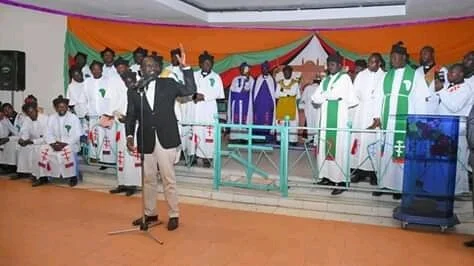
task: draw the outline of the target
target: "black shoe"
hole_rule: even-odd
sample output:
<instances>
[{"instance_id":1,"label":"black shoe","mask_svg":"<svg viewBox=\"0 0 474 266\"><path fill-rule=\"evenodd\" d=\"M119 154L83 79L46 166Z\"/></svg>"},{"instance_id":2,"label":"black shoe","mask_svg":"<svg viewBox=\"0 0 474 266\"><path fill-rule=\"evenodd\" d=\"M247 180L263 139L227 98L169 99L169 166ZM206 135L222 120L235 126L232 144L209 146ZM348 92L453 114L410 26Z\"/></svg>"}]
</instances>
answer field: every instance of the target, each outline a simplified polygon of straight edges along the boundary
<instances>
[{"instance_id":1,"label":"black shoe","mask_svg":"<svg viewBox=\"0 0 474 266\"><path fill-rule=\"evenodd\" d=\"M474 248L474 240L469 241L465 242L464 241L464 246L471 248Z\"/></svg>"},{"instance_id":2,"label":"black shoe","mask_svg":"<svg viewBox=\"0 0 474 266\"><path fill-rule=\"evenodd\" d=\"M370 185L375 186L379 185L378 184L377 178L375 174L374 175L370 175Z\"/></svg>"},{"instance_id":3,"label":"black shoe","mask_svg":"<svg viewBox=\"0 0 474 266\"><path fill-rule=\"evenodd\" d=\"M394 193L392 197L394 200L400 200L402 198L402 194L400 193Z\"/></svg>"},{"instance_id":4,"label":"black shoe","mask_svg":"<svg viewBox=\"0 0 474 266\"><path fill-rule=\"evenodd\" d=\"M329 180L330 179L324 178L323 179L315 184L320 185L334 185L334 183Z\"/></svg>"},{"instance_id":5,"label":"black shoe","mask_svg":"<svg viewBox=\"0 0 474 266\"><path fill-rule=\"evenodd\" d=\"M78 180L76 176L72 177L69 179L69 186L72 187L76 186L78 182Z\"/></svg>"},{"instance_id":6,"label":"black shoe","mask_svg":"<svg viewBox=\"0 0 474 266\"><path fill-rule=\"evenodd\" d=\"M11 177L10 176L10 180L17 180L23 178L21 173L17 173L17 174Z\"/></svg>"},{"instance_id":7,"label":"black shoe","mask_svg":"<svg viewBox=\"0 0 474 266\"><path fill-rule=\"evenodd\" d=\"M98 169L101 170L105 170L109 167L103 166L102 166Z\"/></svg>"},{"instance_id":8,"label":"black shoe","mask_svg":"<svg viewBox=\"0 0 474 266\"><path fill-rule=\"evenodd\" d=\"M179 219L178 217L174 217L169 219L167 227L168 231L172 231L178 228L179 226Z\"/></svg>"},{"instance_id":9,"label":"black shoe","mask_svg":"<svg viewBox=\"0 0 474 266\"><path fill-rule=\"evenodd\" d=\"M156 223L158 222L158 217L157 215L153 216L149 216L145 215L145 221L147 224ZM132 225L135 226L140 226L142 223L142 217L140 217L132 222Z\"/></svg>"},{"instance_id":10,"label":"black shoe","mask_svg":"<svg viewBox=\"0 0 474 266\"><path fill-rule=\"evenodd\" d=\"M109 191L110 194L114 194L121 193L127 191L126 188L127 187L123 185L119 185L117 188L110 190Z\"/></svg>"},{"instance_id":11,"label":"black shoe","mask_svg":"<svg viewBox=\"0 0 474 266\"><path fill-rule=\"evenodd\" d=\"M383 195L383 192L375 191L376 192L372 192L372 196L374 196L378 197Z\"/></svg>"},{"instance_id":12,"label":"black shoe","mask_svg":"<svg viewBox=\"0 0 474 266\"><path fill-rule=\"evenodd\" d=\"M339 195L346 191L348 189L344 188L337 188L332 190L331 195ZM340 187L345 187L345 183L343 182L339 183L336 185Z\"/></svg>"},{"instance_id":13,"label":"black shoe","mask_svg":"<svg viewBox=\"0 0 474 266\"><path fill-rule=\"evenodd\" d=\"M48 178L46 177L41 177L37 179L33 182L32 187L35 187L43 185L47 183L48 183Z\"/></svg>"},{"instance_id":14,"label":"black shoe","mask_svg":"<svg viewBox=\"0 0 474 266\"><path fill-rule=\"evenodd\" d=\"M359 183L363 178L357 173L355 174L351 177L351 183Z\"/></svg>"},{"instance_id":15,"label":"black shoe","mask_svg":"<svg viewBox=\"0 0 474 266\"><path fill-rule=\"evenodd\" d=\"M203 159L203 167L206 168L211 168L211 163L210 159Z\"/></svg>"},{"instance_id":16,"label":"black shoe","mask_svg":"<svg viewBox=\"0 0 474 266\"><path fill-rule=\"evenodd\" d=\"M126 187L126 191L125 195L127 196L131 196L137 192L137 190L135 186L128 186Z\"/></svg>"}]
</instances>

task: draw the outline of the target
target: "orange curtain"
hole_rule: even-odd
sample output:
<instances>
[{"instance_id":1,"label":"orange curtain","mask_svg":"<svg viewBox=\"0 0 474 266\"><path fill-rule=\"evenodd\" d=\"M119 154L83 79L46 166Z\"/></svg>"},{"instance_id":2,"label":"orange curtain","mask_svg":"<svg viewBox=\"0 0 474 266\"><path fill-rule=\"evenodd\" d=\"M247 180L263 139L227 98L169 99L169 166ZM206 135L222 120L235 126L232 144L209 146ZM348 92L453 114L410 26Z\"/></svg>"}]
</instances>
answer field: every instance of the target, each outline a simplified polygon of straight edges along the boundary
<instances>
[{"instance_id":1,"label":"orange curtain","mask_svg":"<svg viewBox=\"0 0 474 266\"><path fill-rule=\"evenodd\" d=\"M218 60L230 55L235 54L268 50L283 46L301 39L308 35L311 31L270 30L248 29L211 28L195 27L169 26L113 22L72 17L68 17L68 30L90 47L98 51L102 50L107 46L113 49L118 53L133 51L139 45L150 50L154 50L165 57L169 55L169 51L182 43L187 52L189 63L196 65L200 53L204 50L208 50Z\"/></svg>"},{"instance_id":2,"label":"orange curtain","mask_svg":"<svg viewBox=\"0 0 474 266\"><path fill-rule=\"evenodd\" d=\"M469 19L451 20L440 22L376 28L347 30L327 31L320 31L319 35L341 49L362 55L367 55L373 52L378 51L384 54L389 53L392 45L400 40L404 42L408 49L412 59L418 59L419 50L426 45L432 45L435 49L437 62L441 64L448 64L460 61L467 52L474 49L474 19L468 18Z\"/></svg>"}]
</instances>

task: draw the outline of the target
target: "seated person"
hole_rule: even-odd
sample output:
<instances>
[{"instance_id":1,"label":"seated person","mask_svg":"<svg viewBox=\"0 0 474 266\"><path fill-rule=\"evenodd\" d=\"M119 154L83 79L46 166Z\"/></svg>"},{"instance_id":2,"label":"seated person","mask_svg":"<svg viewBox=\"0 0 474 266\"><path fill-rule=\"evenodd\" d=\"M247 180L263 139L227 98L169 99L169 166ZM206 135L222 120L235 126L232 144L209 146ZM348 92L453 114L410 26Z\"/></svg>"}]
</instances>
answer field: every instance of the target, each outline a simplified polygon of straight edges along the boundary
<instances>
[{"instance_id":1,"label":"seated person","mask_svg":"<svg viewBox=\"0 0 474 266\"><path fill-rule=\"evenodd\" d=\"M22 128L21 128L18 142L19 146L18 149L17 178L29 178L33 173L38 171L38 166L37 162L41 146L46 144L45 137L47 133L48 123L48 116L40 113L36 102L29 102L24 104L22 108L27 117L24 121Z\"/></svg>"},{"instance_id":2,"label":"seated person","mask_svg":"<svg viewBox=\"0 0 474 266\"><path fill-rule=\"evenodd\" d=\"M38 163L39 169L37 176L37 180L33 183L34 187L42 185L48 182L48 177L59 178L68 178L70 187L77 185L77 153L80 147L79 145L82 129L79 119L75 115L68 111L68 100L61 95L53 101L56 113L50 116L48 120L48 128L46 138L46 144L41 147Z\"/></svg>"},{"instance_id":3,"label":"seated person","mask_svg":"<svg viewBox=\"0 0 474 266\"><path fill-rule=\"evenodd\" d=\"M8 103L4 103L4 104L0 106L0 168L3 174L16 173L17 156L17 152L16 148L18 139L18 135L20 126L21 115L15 112L12 105Z\"/></svg>"}]
</instances>

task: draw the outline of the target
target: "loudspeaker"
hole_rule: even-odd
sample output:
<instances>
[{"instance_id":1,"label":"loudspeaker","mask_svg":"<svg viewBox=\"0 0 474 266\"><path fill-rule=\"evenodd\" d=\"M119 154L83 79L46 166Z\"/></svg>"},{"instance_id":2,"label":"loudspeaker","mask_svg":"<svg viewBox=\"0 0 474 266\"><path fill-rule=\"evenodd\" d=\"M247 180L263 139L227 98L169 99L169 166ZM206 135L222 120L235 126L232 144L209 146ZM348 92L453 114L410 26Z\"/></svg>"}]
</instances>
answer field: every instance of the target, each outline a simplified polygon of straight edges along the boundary
<instances>
[{"instance_id":1,"label":"loudspeaker","mask_svg":"<svg viewBox=\"0 0 474 266\"><path fill-rule=\"evenodd\" d=\"M25 53L20 51L2 50L0 53L0 90L15 91L25 91Z\"/></svg>"}]
</instances>

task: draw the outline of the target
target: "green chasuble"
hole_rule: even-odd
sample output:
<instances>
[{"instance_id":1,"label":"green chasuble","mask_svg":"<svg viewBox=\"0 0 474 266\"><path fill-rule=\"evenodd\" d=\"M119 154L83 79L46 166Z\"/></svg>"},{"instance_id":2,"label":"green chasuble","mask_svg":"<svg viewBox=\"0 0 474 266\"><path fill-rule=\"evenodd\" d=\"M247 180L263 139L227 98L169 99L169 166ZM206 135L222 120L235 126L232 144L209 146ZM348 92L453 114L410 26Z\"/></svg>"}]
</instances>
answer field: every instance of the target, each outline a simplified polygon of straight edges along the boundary
<instances>
[{"instance_id":1,"label":"green chasuble","mask_svg":"<svg viewBox=\"0 0 474 266\"><path fill-rule=\"evenodd\" d=\"M326 128L338 128L338 120L339 100L328 100L327 110L326 115ZM326 133L325 152L327 160L334 160L336 156L337 131L331 130L327 130ZM331 77L327 77L323 80L322 85L322 90L325 92L333 88L329 88L329 84L331 80L333 80L332 85L336 84L339 78L345 74L347 74L341 71Z\"/></svg>"},{"instance_id":2,"label":"green chasuble","mask_svg":"<svg viewBox=\"0 0 474 266\"><path fill-rule=\"evenodd\" d=\"M384 79L383 88L385 97L384 98L382 118L382 125L383 129L387 129L389 118L390 109L393 107L389 105L392 97L397 97L396 105L395 128L396 131L404 131L399 133L394 134L393 150L392 157L394 161L403 161L405 152L405 139L407 122L406 122L408 111L408 98L412 90L414 78L415 70L408 65L405 65L404 71L398 95L392 95L392 89L397 86L393 85L396 69L391 69L386 75Z\"/></svg>"}]
</instances>

